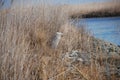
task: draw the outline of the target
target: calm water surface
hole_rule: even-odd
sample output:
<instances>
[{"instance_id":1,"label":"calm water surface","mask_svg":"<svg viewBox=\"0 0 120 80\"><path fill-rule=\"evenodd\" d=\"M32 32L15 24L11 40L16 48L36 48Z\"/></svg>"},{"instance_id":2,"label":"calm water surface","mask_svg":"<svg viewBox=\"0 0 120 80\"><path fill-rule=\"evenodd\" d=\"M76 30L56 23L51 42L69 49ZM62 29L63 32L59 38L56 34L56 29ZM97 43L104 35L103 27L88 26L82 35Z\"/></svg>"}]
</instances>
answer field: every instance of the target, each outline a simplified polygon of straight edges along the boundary
<instances>
[{"instance_id":1,"label":"calm water surface","mask_svg":"<svg viewBox=\"0 0 120 80\"><path fill-rule=\"evenodd\" d=\"M107 18L89 18L83 19L79 21L80 23L86 25L86 28L91 31L96 38L102 39L109 42L119 45L120 45L120 17L111 17Z\"/></svg>"}]
</instances>

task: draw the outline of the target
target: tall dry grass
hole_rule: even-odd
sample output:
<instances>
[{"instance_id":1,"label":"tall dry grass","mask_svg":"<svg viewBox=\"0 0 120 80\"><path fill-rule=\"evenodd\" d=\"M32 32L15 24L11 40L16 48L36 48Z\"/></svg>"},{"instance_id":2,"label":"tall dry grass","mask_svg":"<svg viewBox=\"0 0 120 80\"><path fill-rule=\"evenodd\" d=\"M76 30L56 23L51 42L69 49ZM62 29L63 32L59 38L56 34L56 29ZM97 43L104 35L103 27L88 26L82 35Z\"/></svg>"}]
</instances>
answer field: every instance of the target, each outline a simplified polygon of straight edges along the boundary
<instances>
[{"instance_id":1,"label":"tall dry grass","mask_svg":"<svg viewBox=\"0 0 120 80\"><path fill-rule=\"evenodd\" d=\"M91 67L82 67L78 65L73 65L73 71L69 70L67 66L65 61L62 61L61 55L62 55L69 51L75 50L84 51L88 53L93 51L93 44L92 46L93 41L90 36L87 35L90 34L86 31L84 27L79 28L72 24L70 21L66 11L60 7L51 5L49 4L42 4L39 6L23 7L17 8L13 8L6 10L0 12L0 79L3 80L55 80L68 80L83 79L83 77L89 80L102 80L101 76L99 74L100 68L94 61L91 65ZM52 38L55 36L56 32L62 32L63 34L57 49L55 49L51 48L51 46ZM81 77L81 74L85 74L83 75ZM92 53L89 55L93 55ZM96 75L96 77L92 76Z\"/></svg>"}]
</instances>

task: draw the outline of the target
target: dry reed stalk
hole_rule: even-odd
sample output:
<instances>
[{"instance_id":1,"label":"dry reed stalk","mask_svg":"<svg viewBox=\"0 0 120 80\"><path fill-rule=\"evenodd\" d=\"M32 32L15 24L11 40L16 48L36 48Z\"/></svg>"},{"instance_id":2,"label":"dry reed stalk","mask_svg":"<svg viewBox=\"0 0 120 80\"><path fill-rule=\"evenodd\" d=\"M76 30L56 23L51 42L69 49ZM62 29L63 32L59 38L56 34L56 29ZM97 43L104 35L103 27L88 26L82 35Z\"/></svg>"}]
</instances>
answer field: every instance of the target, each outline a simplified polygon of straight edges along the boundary
<instances>
[{"instance_id":1,"label":"dry reed stalk","mask_svg":"<svg viewBox=\"0 0 120 80\"><path fill-rule=\"evenodd\" d=\"M43 63L42 64L43 76L43 80L48 80L48 75L47 71L48 73L47 68L48 64L51 58L49 57L42 57L42 59L41 59Z\"/></svg>"}]
</instances>

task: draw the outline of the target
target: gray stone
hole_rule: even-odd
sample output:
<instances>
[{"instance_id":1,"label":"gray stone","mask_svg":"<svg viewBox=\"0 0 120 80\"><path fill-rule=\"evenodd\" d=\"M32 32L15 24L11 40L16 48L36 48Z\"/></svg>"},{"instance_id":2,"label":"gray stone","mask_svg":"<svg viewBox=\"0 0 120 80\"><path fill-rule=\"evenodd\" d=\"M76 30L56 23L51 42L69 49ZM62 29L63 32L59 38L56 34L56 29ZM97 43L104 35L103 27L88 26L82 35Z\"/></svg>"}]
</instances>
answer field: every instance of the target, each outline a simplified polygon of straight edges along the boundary
<instances>
[{"instance_id":1,"label":"gray stone","mask_svg":"<svg viewBox=\"0 0 120 80\"><path fill-rule=\"evenodd\" d=\"M68 51L65 55L65 59L71 63L80 62L86 65L89 65L90 63L90 59L88 54L80 52L76 50L73 51L69 52Z\"/></svg>"}]
</instances>

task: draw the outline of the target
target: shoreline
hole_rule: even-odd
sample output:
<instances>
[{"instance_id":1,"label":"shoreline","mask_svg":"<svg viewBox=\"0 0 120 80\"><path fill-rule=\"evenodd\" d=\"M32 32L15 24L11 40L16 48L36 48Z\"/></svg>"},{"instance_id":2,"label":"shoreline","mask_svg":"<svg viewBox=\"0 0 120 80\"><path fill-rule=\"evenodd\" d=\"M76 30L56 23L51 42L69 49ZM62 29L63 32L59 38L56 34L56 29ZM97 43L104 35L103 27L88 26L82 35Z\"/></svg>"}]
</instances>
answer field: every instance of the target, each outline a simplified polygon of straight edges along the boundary
<instances>
[{"instance_id":1,"label":"shoreline","mask_svg":"<svg viewBox=\"0 0 120 80\"><path fill-rule=\"evenodd\" d=\"M118 1L116 2L112 1L111 2L107 2L95 3L89 3L85 4L75 5L74 4L72 5L68 4L59 6L64 9L62 10L68 11L68 15L72 18L86 18L101 17L112 17L117 16L115 17L120 16L120 8L119 10L120 4L119 6L120 2Z\"/></svg>"},{"instance_id":2,"label":"shoreline","mask_svg":"<svg viewBox=\"0 0 120 80\"><path fill-rule=\"evenodd\" d=\"M104 19L102 18L110 19L108 18L112 19L116 18L120 18L120 16L111 16L109 17L97 17L99 19ZM95 17L91 17L93 18L81 18L84 19L94 19Z\"/></svg>"},{"instance_id":3,"label":"shoreline","mask_svg":"<svg viewBox=\"0 0 120 80\"><path fill-rule=\"evenodd\" d=\"M104 51L108 51L106 53L108 54L112 52L115 53L119 54L120 57L120 45L117 45L113 43L102 40L98 38L92 37L94 47L96 48L96 46L98 46L102 49L104 49L103 53Z\"/></svg>"},{"instance_id":4,"label":"shoreline","mask_svg":"<svg viewBox=\"0 0 120 80\"><path fill-rule=\"evenodd\" d=\"M90 12L92 13L84 14L75 15L69 16L73 19L78 18L101 18L114 17L120 17L120 12L118 13L111 14L111 13L106 14L106 11L105 13L99 12Z\"/></svg>"}]
</instances>

